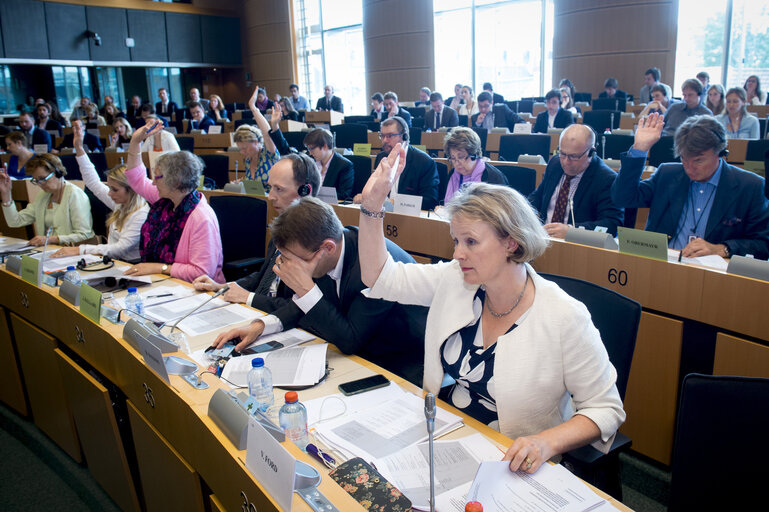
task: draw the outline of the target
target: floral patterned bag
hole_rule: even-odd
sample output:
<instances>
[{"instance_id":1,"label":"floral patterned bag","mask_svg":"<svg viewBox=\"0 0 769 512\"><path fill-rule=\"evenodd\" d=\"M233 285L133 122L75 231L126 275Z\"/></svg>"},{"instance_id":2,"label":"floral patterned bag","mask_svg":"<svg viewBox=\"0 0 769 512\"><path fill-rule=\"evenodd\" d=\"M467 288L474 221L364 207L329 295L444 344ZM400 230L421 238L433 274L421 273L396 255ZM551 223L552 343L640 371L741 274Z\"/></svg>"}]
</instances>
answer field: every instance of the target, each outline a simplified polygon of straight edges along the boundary
<instances>
[{"instance_id":1,"label":"floral patterned bag","mask_svg":"<svg viewBox=\"0 0 769 512\"><path fill-rule=\"evenodd\" d=\"M375 469L369 463L358 457L345 462L329 473L332 478L367 510L378 512L406 512L411 510L412 505L409 499L407 498Z\"/></svg>"}]
</instances>

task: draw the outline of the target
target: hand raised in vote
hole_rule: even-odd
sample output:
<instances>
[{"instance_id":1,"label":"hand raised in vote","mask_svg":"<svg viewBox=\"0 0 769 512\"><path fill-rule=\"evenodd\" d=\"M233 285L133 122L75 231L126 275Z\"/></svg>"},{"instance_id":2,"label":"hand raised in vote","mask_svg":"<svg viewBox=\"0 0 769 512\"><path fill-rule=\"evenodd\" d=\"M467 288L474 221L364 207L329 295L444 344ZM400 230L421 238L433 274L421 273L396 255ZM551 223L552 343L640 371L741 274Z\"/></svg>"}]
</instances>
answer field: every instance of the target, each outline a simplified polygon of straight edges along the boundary
<instances>
[{"instance_id":1,"label":"hand raised in vote","mask_svg":"<svg viewBox=\"0 0 769 512\"><path fill-rule=\"evenodd\" d=\"M11 193L12 181L10 177L4 172L0 172L0 194L2 194L2 201L6 202L11 199Z\"/></svg>"},{"instance_id":2,"label":"hand raised in vote","mask_svg":"<svg viewBox=\"0 0 769 512\"><path fill-rule=\"evenodd\" d=\"M265 324L260 320L256 320L247 326L231 329L223 333L219 334L212 344L215 348L222 348L227 342L236 338L240 338L242 340L236 345L235 350L239 352L245 349L259 338L264 331Z\"/></svg>"},{"instance_id":3,"label":"hand raised in vote","mask_svg":"<svg viewBox=\"0 0 769 512\"><path fill-rule=\"evenodd\" d=\"M253 92L251 96L248 101L247 106L252 110L256 108L256 103L259 90L259 86L258 83L255 87Z\"/></svg>"},{"instance_id":4,"label":"hand raised in vote","mask_svg":"<svg viewBox=\"0 0 769 512\"><path fill-rule=\"evenodd\" d=\"M216 282L208 276L204 274L194 279L192 283L195 290L198 291L211 291L215 292L224 287L225 285Z\"/></svg>"},{"instance_id":5,"label":"hand raised in vote","mask_svg":"<svg viewBox=\"0 0 769 512\"><path fill-rule=\"evenodd\" d=\"M131 144L140 143L163 130L163 121L156 119L147 119L147 123L133 131L131 139Z\"/></svg>"},{"instance_id":6,"label":"hand raised in vote","mask_svg":"<svg viewBox=\"0 0 769 512\"><path fill-rule=\"evenodd\" d=\"M84 131L82 123L79 119L72 122L73 136L73 144L78 154L82 152L83 148L85 129Z\"/></svg>"},{"instance_id":7,"label":"hand raised in vote","mask_svg":"<svg viewBox=\"0 0 769 512\"><path fill-rule=\"evenodd\" d=\"M322 246L307 260L303 259L290 251L286 250L281 250L281 254L276 258L276 262L273 268L274 273L291 289L301 298L314 287L315 283L312 278L317 267L326 249Z\"/></svg>"},{"instance_id":8,"label":"hand raised in vote","mask_svg":"<svg viewBox=\"0 0 769 512\"><path fill-rule=\"evenodd\" d=\"M272 109L271 117L270 122L273 129L275 129L282 118L282 108L279 102L274 102Z\"/></svg>"},{"instance_id":9,"label":"hand raised in vote","mask_svg":"<svg viewBox=\"0 0 769 512\"><path fill-rule=\"evenodd\" d=\"M383 158L380 163L367 182L363 189L361 203L367 210L375 212L380 211L395 182L402 172L405 166L406 158L406 151L399 142L390 153L387 158ZM393 177L392 172L393 168L399 155L398 166Z\"/></svg>"},{"instance_id":10,"label":"hand raised in vote","mask_svg":"<svg viewBox=\"0 0 769 512\"><path fill-rule=\"evenodd\" d=\"M660 138L665 123L663 116L655 112L646 117L640 119L635 135L633 148L643 151L648 151Z\"/></svg>"}]
</instances>

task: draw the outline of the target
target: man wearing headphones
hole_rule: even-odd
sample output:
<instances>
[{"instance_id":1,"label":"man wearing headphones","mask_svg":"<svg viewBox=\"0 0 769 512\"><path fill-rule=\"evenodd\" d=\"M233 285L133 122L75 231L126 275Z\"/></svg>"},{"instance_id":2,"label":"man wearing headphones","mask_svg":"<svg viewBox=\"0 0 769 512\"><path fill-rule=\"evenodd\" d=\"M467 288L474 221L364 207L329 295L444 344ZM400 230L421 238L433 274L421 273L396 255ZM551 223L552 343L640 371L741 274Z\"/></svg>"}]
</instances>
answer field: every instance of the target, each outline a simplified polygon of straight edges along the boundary
<instances>
[{"instance_id":1,"label":"man wearing headphones","mask_svg":"<svg viewBox=\"0 0 769 512\"><path fill-rule=\"evenodd\" d=\"M622 155L620 172L612 188L612 197L616 204L629 208L634 207L650 207L646 230L668 234L670 248L681 250L683 257L694 257L714 254L724 257L749 254L761 259L769 258L769 203L763 194L764 179L752 173L727 164L721 156L726 156L727 139L724 127L713 116L696 116L685 120L675 133L674 148L682 163L663 163L649 179L640 180L648 150L659 140L664 124L661 116L655 113L639 121L633 147Z\"/></svg>"},{"instance_id":2,"label":"man wearing headphones","mask_svg":"<svg viewBox=\"0 0 769 512\"><path fill-rule=\"evenodd\" d=\"M617 226L623 224L624 212L611 200L610 191L616 175L595 152L595 133L589 126L582 124L572 124L563 131L560 136L558 153L550 159L541 183L528 199L538 212L550 237L563 238L570 227L582 227L588 230L594 230L599 227L604 228L612 235L616 234Z\"/></svg>"},{"instance_id":3,"label":"man wearing headphones","mask_svg":"<svg viewBox=\"0 0 769 512\"><path fill-rule=\"evenodd\" d=\"M404 120L397 116L382 121L380 128L380 136L382 140L382 150L377 156L375 162L376 168L383 158L388 156L394 147L400 143L406 148L406 166L392 188L399 194L418 195L423 197L422 210L433 210L438 204L438 196L439 178L435 161L422 151L407 144L409 140L409 128ZM361 195L357 194L354 199L354 203L360 203Z\"/></svg>"},{"instance_id":4,"label":"man wearing headphones","mask_svg":"<svg viewBox=\"0 0 769 512\"><path fill-rule=\"evenodd\" d=\"M268 180L269 192L268 197L278 215L294 201L306 196L317 196L320 186L320 175L313 159L306 154L288 154L275 163L269 171ZM294 292L277 279L272 270L278 253L271 239L268 245L265 260L260 270L229 284L230 288L221 298L234 303L245 303L262 310L270 310L288 302ZM217 291L226 285L214 282L209 276L203 275L193 281L194 289L205 291Z\"/></svg>"},{"instance_id":5,"label":"man wearing headphones","mask_svg":"<svg viewBox=\"0 0 769 512\"><path fill-rule=\"evenodd\" d=\"M714 115L711 111L701 103L701 98L703 91L702 83L696 79L687 79L682 86L682 96L684 101L671 105L665 115L665 126L662 132L662 136L671 136L675 134L678 127L689 117L701 115Z\"/></svg>"}]
</instances>

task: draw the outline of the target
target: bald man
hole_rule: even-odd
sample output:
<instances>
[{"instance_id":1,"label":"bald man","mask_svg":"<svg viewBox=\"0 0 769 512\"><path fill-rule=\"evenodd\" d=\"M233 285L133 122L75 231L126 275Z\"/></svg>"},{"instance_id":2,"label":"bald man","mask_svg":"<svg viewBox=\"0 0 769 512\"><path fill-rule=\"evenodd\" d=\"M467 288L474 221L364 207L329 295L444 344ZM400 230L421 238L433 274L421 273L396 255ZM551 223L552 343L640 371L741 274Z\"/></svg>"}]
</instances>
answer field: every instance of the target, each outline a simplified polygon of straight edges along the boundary
<instances>
[{"instance_id":1,"label":"bald man","mask_svg":"<svg viewBox=\"0 0 769 512\"><path fill-rule=\"evenodd\" d=\"M572 124L561 133L558 153L550 159L542 181L535 191L529 196L529 200L538 212L546 230L551 237L564 238L568 229L583 227L588 230L604 230L614 235L618 225L622 224L625 212L612 202L610 191L616 175L595 153L595 134L589 126L581 124Z\"/></svg>"}]
</instances>

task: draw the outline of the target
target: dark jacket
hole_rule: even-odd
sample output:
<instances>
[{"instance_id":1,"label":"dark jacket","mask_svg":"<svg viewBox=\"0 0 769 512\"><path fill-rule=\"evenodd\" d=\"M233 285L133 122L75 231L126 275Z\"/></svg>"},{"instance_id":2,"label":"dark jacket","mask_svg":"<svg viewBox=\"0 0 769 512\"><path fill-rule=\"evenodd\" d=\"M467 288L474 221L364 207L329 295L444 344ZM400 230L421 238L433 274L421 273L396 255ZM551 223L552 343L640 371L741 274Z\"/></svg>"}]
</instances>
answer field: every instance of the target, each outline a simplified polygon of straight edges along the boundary
<instances>
[{"instance_id":1,"label":"dark jacket","mask_svg":"<svg viewBox=\"0 0 769 512\"><path fill-rule=\"evenodd\" d=\"M438 197L439 177L435 161L428 154L410 145L407 152L405 168L399 179L397 194L419 195L423 197L422 210L433 210L438 204ZM386 157L387 153L383 151L377 155L374 167L378 166L382 158Z\"/></svg>"},{"instance_id":2,"label":"dark jacket","mask_svg":"<svg viewBox=\"0 0 769 512\"><path fill-rule=\"evenodd\" d=\"M502 106L494 105L492 112L494 115L494 127L506 127L513 133L515 124L521 123L525 122L505 104L500 105ZM477 120L480 114L481 113L476 113L471 118L471 126L476 127Z\"/></svg>"},{"instance_id":3,"label":"dark jacket","mask_svg":"<svg viewBox=\"0 0 769 512\"><path fill-rule=\"evenodd\" d=\"M46 123L45 127L45 131L57 131L59 136L63 136L63 128L61 123L49 118ZM37 123L35 126L37 127ZM34 139L34 133L33 136Z\"/></svg>"},{"instance_id":4,"label":"dark jacket","mask_svg":"<svg viewBox=\"0 0 769 512\"><path fill-rule=\"evenodd\" d=\"M624 217L623 209L617 206L611 199L611 188L617 174L604 163L598 156L594 155L580 180L576 192L573 197L574 207L574 221L577 227L583 227L588 230L594 230L596 226L602 226L607 228L609 233L616 235L618 225L622 225ZM556 190L564 173L558 156L553 156L548 163L542 181L535 191L529 196L529 200L537 211L542 222L546 222L548 206L552 197Z\"/></svg>"},{"instance_id":5,"label":"dark jacket","mask_svg":"<svg viewBox=\"0 0 769 512\"><path fill-rule=\"evenodd\" d=\"M341 200L350 199L353 197L354 167L353 163L334 151L329 166L323 181L322 186L327 187L334 187L336 190L337 198Z\"/></svg>"},{"instance_id":6,"label":"dark jacket","mask_svg":"<svg viewBox=\"0 0 769 512\"><path fill-rule=\"evenodd\" d=\"M407 124L411 128L412 126L412 120L411 115L408 111L403 108L399 106L398 111L395 115L402 118ZM389 117L389 112L385 111L380 121L383 122Z\"/></svg>"},{"instance_id":7,"label":"dark jacket","mask_svg":"<svg viewBox=\"0 0 769 512\"><path fill-rule=\"evenodd\" d=\"M454 127L458 126L458 115L456 111L445 105L444 106L440 116L440 124L437 128L444 127ZM434 127L436 112L431 108L425 113L424 124L424 128L437 131Z\"/></svg>"},{"instance_id":8,"label":"dark jacket","mask_svg":"<svg viewBox=\"0 0 769 512\"><path fill-rule=\"evenodd\" d=\"M177 104L170 100L166 106L167 107L166 111L162 110L162 102L157 102L155 105L156 114L162 116L166 117L171 118L172 114L173 114L179 110Z\"/></svg>"},{"instance_id":9,"label":"dark jacket","mask_svg":"<svg viewBox=\"0 0 769 512\"><path fill-rule=\"evenodd\" d=\"M571 113L559 107L559 109L555 117L554 124L554 128L565 128L575 122ZM532 133L547 133L548 129L548 112L545 110L537 115L536 122L532 130Z\"/></svg>"},{"instance_id":10,"label":"dark jacket","mask_svg":"<svg viewBox=\"0 0 769 512\"><path fill-rule=\"evenodd\" d=\"M84 135L84 144L88 149L89 152L99 151L103 151L103 149L99 138L87 132ZM69 134L65 135L61 143L57 146L56 150L60 150L63 148L74 148L73 138L73 134Z\"/></svg>"},{"instance_id":11,"label":"dark jacket","mask_svg":"<svg viewBox=\"0 0 769 512\"><path fill-rule=\"evenodd\" d=\"M193 128L194 120L189 119L188 127L186 133L191 133L191 130L196 129L202 130L204 133L208 133L208 129L215 124L214 120L207 116L204 116L203 120L202 120L197 128Z\"/></svg>"},{"instance_id":12,"label":"dark jacket","mask_svg":"<svg viewBox=\"0 0 769 512\"><path fill-rule=\"evenodd\" d=\"M316 104L316 110L333 110L341 113L345 112L341 98L333 95L329 101L324 95L323 97L319 98Z\"/></svg>"},{"instance_id":13,"label":"dark jacket","mask_svg":"<svg viewBox=\"0 0 769 512\"><path fill-rule=\"evenodd\" d=\"M622 90L616 89L614 98L617 99L627 99L627 92ZM599 98L608 98L608 95L605 90L598 95Z\"/></svg>"},{"instance_id":14,"label":"dark jacket","mask_svg":"<svg viewBox=\"0 0 769 512\"><path fill-rule=\"evenodd\" d=\"M703 237L710 244L726 244L733 255L753 254L756 258L767 259L769 255L769 203L763 194L764 179L755 174L724 163ZM641 157L632 157L625 153L621 154L621 168L611 192L614 202L626 208L650 207L646 228L647 231L665 233L670 237L676 237L680 218L686 202L691 181L685 173L681 163L663 163L649 179L639 181L646 160Z\"/></svg>"},{"instance_id":15,"label":"dark jacket","mask_svg":"<svg viewBox=\"0 0 769 512\"><path fill-rule=\"evenodd\" d=\"M35 126L34 125L32 133L32 143L33 147L28 149L34 149L34 145L41 144L39 145L46 144L50 153L52 146L52 142L50 134L45 130L40 129Z\"/></svg>"}]
</instances>

